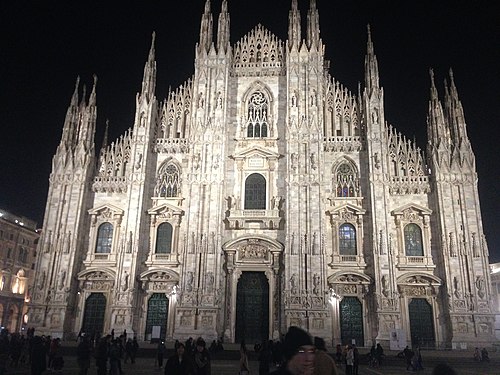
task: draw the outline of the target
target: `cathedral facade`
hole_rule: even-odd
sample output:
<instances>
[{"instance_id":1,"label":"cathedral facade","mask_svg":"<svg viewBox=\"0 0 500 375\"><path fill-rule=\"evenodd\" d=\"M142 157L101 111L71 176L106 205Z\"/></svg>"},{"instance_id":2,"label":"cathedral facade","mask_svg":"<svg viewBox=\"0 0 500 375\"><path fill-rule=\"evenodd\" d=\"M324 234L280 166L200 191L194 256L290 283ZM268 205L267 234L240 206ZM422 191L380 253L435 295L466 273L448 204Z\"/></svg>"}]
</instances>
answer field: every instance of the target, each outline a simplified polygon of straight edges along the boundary
<instances>
[{"instance_id":1,"label":"cathedral facade","mask_svg":"<svg viewBox=\"0 0 500 375\"><path fill-rule=\"evenodd\" d=\"M379 83L378 65L369 29L363 86L354 94L330 75L320 34L319 15L315 0L310 0L305 33L301 29L301 14L296 0L292 0L289 15L288 39L283 42L260 24L235 44L231 44L227 0L223 1L215 26L210 1L206 0L199 40L195 48L194 75L163 99L156 98L155 36L145 65L142 86L137 95L134 125L115 141L96 151L94 138L97 112L95 80L91 95L80 97L78 80L65 120L61 141L54 157L37 266L37 284L31 296L30 321L39 332L68 337L82 331L93 334L124 331L145 340L161 337L170 340L201 336L211 340L223 336L226 342L278 339L290 325L300 326L333 344L354 342L361 347L377 342L442 348L458 347L464 343L491 343L494 338L494 321L486 241L483 232L474 155L466 130L465 117L451 70L444 96L440 99L431 73L427 150L423 151L386 121L383 89Z\"/></svg>"}]
</instances>

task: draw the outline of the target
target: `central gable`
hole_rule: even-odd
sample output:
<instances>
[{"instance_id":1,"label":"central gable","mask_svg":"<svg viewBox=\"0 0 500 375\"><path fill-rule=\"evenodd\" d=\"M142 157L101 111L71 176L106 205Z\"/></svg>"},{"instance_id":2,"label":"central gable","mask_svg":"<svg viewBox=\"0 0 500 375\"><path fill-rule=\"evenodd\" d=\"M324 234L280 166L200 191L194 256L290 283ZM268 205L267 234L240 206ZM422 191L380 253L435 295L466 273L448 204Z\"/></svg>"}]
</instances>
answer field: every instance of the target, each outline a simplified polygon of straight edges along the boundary
<instances>
[{"instance_id":1,"label":"central gable","mask_svg":"<svg viewBox=\"0 0 500 375\"><path fill-rule=\"evenodd\" d=\"M253 30L236 43L234 49L233 70L233 74L237 76L275 76L284 74L284 43L259 23Z\"/></svg>"}]
</instances>

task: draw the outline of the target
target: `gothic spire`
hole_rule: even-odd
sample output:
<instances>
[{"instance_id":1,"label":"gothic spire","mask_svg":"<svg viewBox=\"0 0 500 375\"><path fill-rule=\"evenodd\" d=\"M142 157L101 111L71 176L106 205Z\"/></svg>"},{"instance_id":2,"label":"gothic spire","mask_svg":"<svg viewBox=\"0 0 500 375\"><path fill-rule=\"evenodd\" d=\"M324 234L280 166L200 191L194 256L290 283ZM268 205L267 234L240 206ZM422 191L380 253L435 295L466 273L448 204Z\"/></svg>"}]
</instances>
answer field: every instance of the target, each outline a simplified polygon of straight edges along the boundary
<instances>
[{"instance_id":1,"label":"gothic spire","mask_svg":"<svg viewBox=\"0 0 500 375\"><path fill-rule=\"evenodd\" d=\"M155 31L152 34L152 40L148 58L144 68L144 72L142 85L141 96L145 96L148 100L154 96L156 81L156 72L155 49Z\"/></svg>"},{"instance_id":2,"label":"gothic spire","mask_svg":"<svg viewBox=\"0 0 500 375\"><path fill-rule=\"evenodd\" d=\"M202 16L200 28L199 51L204 51L208 53L210 49L212 43L213 33L213 18L211 12L211 5L210 0L206 0L204 12Z\"/></svg>"},{"instance_id":3,"label":"gothic spire","mask_svg":"<svg viewBox=\"0 0 500 375\"><path fill-rule=\"evenodd\" d=\"M230 18L228 10L227 0L223 0L218 22L217 45L217 49L220 53L220 51L226 52L229 46L230 38Z\"/></svg>"},{"instance_id":4,"label":"gothic spire","mask_svg":"<svg viewBox=\"0 0 500 375\"><path fill-rule=\"evenodd\" d=\"M289 20L288 37L289 47L298 49L301 43L301 18L300 13L298 9L298 0L292 0L292 6L289 12Z\"/></svg>"},{"instance_id":5,"label":"gothic spire","mask_svg":"<svg viewBox=\"0 0 500 375\"><path fill-rule=\"evenodd\" d=\"M379 89L379 78L378 65L371 37L370 24L367 27L368 40L367 38L367 53L365 59L365 87L369 95L375 90Z\"/></svg>"},{"instance_id":6,"label":"gothic spire","mask_svg":"<svg viewBox=\"0 0 500 375\"><path fill-rule=\"evenodd\" d=\"M96 90L97 80L97 76L95 73L93 76L94 83L93 81L93 86L89 100L89 106L95 106L96 104Z\"/></svg>"},{"instance_id":7,"label":"gothic spire","mask_svg":"<svg viewBox=\"0 0 500 375\"><path fill-rule=\"evenodd\" d=\"M66 147L71 147L73 140L75 136L75 127L78 120L79 101L79 97L78 93L79 89L80 77L78 76L76 80L75 86L71 100L67 110L63 131L61 139L61 145L64 145Z\"/></svg>"},{"instance_id":8,"label":"gothic spire","mask_svg":"<svg viewBox=\"0 0 500 375\"><path fill-rule=\"evenodd\" d=\"M432 148L445 144L449 139L449 134L444 118L443 109L440 101L438 97L438 93L435 84L434 77L434 73L432 69L429 70L431 83L430 92L430 96L427 123L428 143L430 148L429 151L432 152Z\"/></svg>"},{"instance_id":9,"label":"gothic spire","mask_svg":"<svg viewBox=\"0 0 500 375\"><path fill-rule=\"evenodd\" d=\"M446 93L445 98L445 105L447 117L452 134L452 139L454 144L459 145L464 141L468 141L465 118L462 105L458 95L458 91L455 85L453 73L452 69L450 68L449 72L450 80L449 88L445 80Z\"/></svg>"},{"instance_id":10,"label":"gothic spire","mask_svg":"<svg viewBox=\"0 0 500 375\"><path fill-rule=\"evenodd\" d=\"M315 46L318 47L320 43L320 33L319 18L319 14L318 10L316 6L316 0L310 0L310 7L308 12L307 21L307 45L309 49Z\"/></svg>"}]
</instances>

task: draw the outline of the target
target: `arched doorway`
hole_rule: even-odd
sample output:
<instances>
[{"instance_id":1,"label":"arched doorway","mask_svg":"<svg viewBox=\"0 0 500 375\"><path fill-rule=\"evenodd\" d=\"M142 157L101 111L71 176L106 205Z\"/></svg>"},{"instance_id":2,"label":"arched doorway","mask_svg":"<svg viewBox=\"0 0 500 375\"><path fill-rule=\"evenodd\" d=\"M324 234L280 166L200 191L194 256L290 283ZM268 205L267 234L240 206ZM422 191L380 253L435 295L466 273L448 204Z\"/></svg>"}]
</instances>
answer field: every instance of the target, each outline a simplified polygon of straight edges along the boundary
<instances>
[{"instance_id":1,"label":"arched doorway","mask_svg":"<svg viewBox=\"0 0 500 375\"><path fill-rule=\"evenodd\" d=\"M413 346L417 346L431 348L435 348L435 339L433 319L433 311L432 307L426 299L422 298L413 298L409 305L409 316L410 324L411 342Z\"/></svg>"},{"instance_id":2,"label":"arched doorway","mask_svg":"<svg viewBox=\"0 0 500 375\"><path fill-rule=\"evenodd\" d=\"M269 340L269 284L264 272L243 272L238 282L237 289L236 324L236 329L235 336L236 342L242 342L244 339L246 343L262 342Z\"/></svg>"},{"instance_id":3,"label":"arched doorway","mask_svg":"<svg viewBox=\"0 0 500 375\"><path fill-rule=\"evenodd\" d=\"M362 304L357 297L351 297L344 297L340 303L340 323L342 344L351 344L355 339L354 343L359 346L364 346L363 319L363 311Z\"/></svg>"},{"instance_id":4,"label":"arched doorway","mask_svg":"<svg viewBox=\"0 0 500 375\"><path fill-rule=\"evenodd\" d=\"M103 293L91 293L87 299L85 305L85 309L82 327L82 331L89 334L103 334L104 326L104 321L106 306L106 298Z\"/></svg>"},{"instance_id":5,"label":"arched doorway","mask_svg":"<svg viewBox=\"0 0 500 375\"><path fill-rule=\"evenodd\" d=\"M166 335L166 330L168 315L168 311L169 301L164 293L155 293L148 299L148 306L146 322L146 329L145 334L146 340L151 340L153 333L153 327L160 327L160 338L164 339Z\"/></svg>"}]
</instances>

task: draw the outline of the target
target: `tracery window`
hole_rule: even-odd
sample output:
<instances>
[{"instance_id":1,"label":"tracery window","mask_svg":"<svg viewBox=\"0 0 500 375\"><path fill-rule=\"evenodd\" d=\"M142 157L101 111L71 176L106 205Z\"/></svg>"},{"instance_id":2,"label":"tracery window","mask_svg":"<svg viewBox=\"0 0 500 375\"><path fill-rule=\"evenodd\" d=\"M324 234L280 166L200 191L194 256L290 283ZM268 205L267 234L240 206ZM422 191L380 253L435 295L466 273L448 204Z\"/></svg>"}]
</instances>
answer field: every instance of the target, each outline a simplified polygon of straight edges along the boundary
<instances>
[{"instance_id":1,"label":"tracery window","mask_svg":"<svg viewBox=\"0 0 500 375\"><path fill-rule=\"evenodd\" d=\"M258 91L251 95L248 101L247 124L247 138L264 138L268 136L268 116L269 104L267 99L263 93Z\"/></svg>"},{"instance_id":2,"label":"tracery window","mask_svg":"<svg viewBox=\"0 0 500 375\"><path fill-rule=\"evenodd\" d=\"M111 253L112 240L113 234L113 224L107 222L100 225L98 230L96 246L95 253Z\"/></svg>"},{"instance_id":3,"label":"tracery window","mask_svg":"<svg viewBox=\"0 0 500 375\"><path fill-rule=\"evenodd\" d=\"M405 226L404 231L405 251L407 256L424 256L423 250L422 233L421 228L416 224L412 223Z\"/></svg>"},{"instance_id":4,"label":"tracery window","mask_svg":"<svg viewBox=\"0 0 500 375\"><path fill-rule=\"evenodd\" d=\"M170 163L165 166L161 168L157 181L155 188L155 195L161 197L176 197L180 195L180 172L177 166L172 163Z\"/></svg>"},{"instance_id":5,"label":"tracery window","mask_svg":"<svg viewBox=\"0 0 500 375\"><path fill-rule=\"evenodd\" d=\"M336 197L353 197L358 196L358 180L355 172L350 164L345 162L338 166L336 173L337 178L336 181Z\"/></svg>"},{"instance_id":6,"label":"tracery window","mask_svg":"<svg viewBox=\"0 0 500 375\"><path fill-rule=\"evenodd\" d=\"M254 173L247 178L245 184L245 209L266 209L266 181L264 177L258 173Z\"/></svg>"},{"instance_id":7,"label":"tracery window","mask_svg":"<svg viewBox=\"0 0 500 375\"><path fill-rule=\"evenodd\" d=\"M356 230L354 226L350 224L346 223L347 224L342 224L339 228L339 255L357 255L356 238Z\"/></svg>"},{"instance_id":8,"label":"tracery window","mask_svg":"<svg viewBox=\"0 0 500 375\"><path fill-rule=\"evenodd\" d=\"M171 223L163 223L158 226L157 230L156 245L155 254L167 254L171 253L172 237L173 229Z\"/></svg>"}]
</instances>

